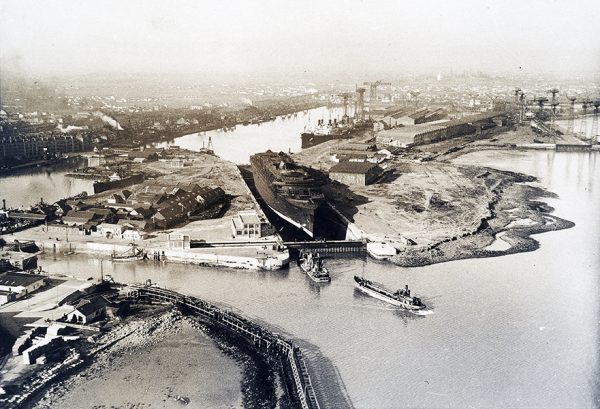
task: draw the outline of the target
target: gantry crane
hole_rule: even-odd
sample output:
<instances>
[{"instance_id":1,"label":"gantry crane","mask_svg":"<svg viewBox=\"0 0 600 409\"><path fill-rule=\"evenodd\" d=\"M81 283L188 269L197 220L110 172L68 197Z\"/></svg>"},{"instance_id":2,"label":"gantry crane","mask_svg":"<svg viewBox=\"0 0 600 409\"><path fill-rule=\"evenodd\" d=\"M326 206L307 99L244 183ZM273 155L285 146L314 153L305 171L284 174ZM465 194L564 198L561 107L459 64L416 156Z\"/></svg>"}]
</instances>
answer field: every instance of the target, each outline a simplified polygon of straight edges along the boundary
<instances>
[{"instance_id":1,"label":"gantry crane","mask_svg":"<svg viewBox=\"0 0 600 409\"><path fill-rule=\"evenodd\" d=\"M346 92L342 93L336 95L343 98L344 109L344 113L343 118L342 116L343 121L348 122L349 117L348 114L348 103L352 93Z\"/></svg>"},{"instance_id":2,"label":"gantry crane","mask_svg":"<svg viewBox=\"0 0 600 409\"><path fill-rule=\"evenodd\" d=\"M551 100L553 103L556 102L556 95L560 92L559 89L555 88L553 88L547 91L547 92L552 94L552 100Z\"/></svg>"},{"instance_id":3,"label":"gantry crane","mask_svg":"<svg viewBox=\"0 0 600 409\"><path fill-rule=\"evenodd\" d=\"M411 99L413 99L415 103L415 107L418 107L418 96L422 93L418 90L412 90L414 91L409 91L408 93L411 97Z\"/></svg>"},{"instance_id":4,"label":"gantry crane","mask_svg":"<svg viewBox=\"0 0 600 409\"><path fill-rule=\"evenodd\" d=\"M382 86L380 85L387 86L391 85L391 83L389 82L384 82L380 80L373 82L364 82L363 85L368 85L370 91L369 96L371 101L375 101L377 94L377 87Z\"/></svg>"},{"instance_id":5,"label":"gantry crane","mask_svg":"<svg viewBox=\"0 0 600 409\"><path fill-rule=\"evenodd\" d=\"M593 104L593 101L587 97L583 99L582 103L582 107L583 115L581 119L579 132L581 136L582 140L587 138L587 111L588 107Z\"/></svg>"},{"instance_id":6,"label":"gantry crane","mask_svg":"<svg viewBox=\"0 0 600 409\"><path fill-rule=\"evenodd\" d=\"M574 130L574 126L575 108L574 108L577 97L575 96L569 96L566 98L570 101L569 112L568 120L567 125L567 133L568 135L572 135Z\"/></svg>"},{"instance_id":7,"label":"gantry crane","mask_svg":"<svg viewBox=\"0 0 600 409\"><path fill-rule=\"evenodd\" d=\"M356 94L357 96L355 104L355 114L354 114L356 119L361 121L364 120L364 95L366 91L366 89L361 87L357 87L356 90Z\"/></svg>"},{"instance_id":8,"label":"gantry crane","mask_svg":"<svg viewBox=\"0 0 600 409\"><path fill-rule=\"evenodd\" d=\"M590 137L590 143L593 144L598 144L599 142L598 123L599 118L598 118L600 111L600 100L596 100L593 102L594 110L594 114L592 123L592 127Z\"/></svg>"}]
</instances>

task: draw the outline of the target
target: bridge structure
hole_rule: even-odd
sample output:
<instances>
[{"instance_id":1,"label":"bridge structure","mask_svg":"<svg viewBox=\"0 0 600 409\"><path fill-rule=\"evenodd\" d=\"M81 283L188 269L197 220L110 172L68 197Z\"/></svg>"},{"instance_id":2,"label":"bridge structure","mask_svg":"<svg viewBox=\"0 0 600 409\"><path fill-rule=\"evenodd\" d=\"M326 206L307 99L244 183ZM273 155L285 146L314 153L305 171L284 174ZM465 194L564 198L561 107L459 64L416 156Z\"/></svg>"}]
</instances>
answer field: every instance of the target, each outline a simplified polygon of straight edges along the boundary
<instances>
[{"instance_id":1,"label":"bridge structure","mask_svg":"<svg viewBox=\"0 0 600 409\"><path fill-rule=\"evenodd\" d=\"M226 311L201 299L152 285L133 284L126 289L128 298L141 301L172 304L192 313L246 340L258 351L270 357L275 357L280 359L286 369L285 372L289 379L293 389L293 397L300 408L305 409L321 409L314 391L313 385L300 348L294 345L291 341L280 335L272 332L231 311Z\"/></svg>"},{"instance_id":2,"label":"bridge structure","mask_svg":"<svg viewBox=\"0 0 600 409\"><path fill-rule=\"evenodd\" d=\"M284 242L283 244L292 252L298 252L301 250L309 250L313 252L318 252L322 255L353 255L366 256L367 254L366 242L361 241L343 240L320 241L304 241Z\"/></svg>"}]
</instances>

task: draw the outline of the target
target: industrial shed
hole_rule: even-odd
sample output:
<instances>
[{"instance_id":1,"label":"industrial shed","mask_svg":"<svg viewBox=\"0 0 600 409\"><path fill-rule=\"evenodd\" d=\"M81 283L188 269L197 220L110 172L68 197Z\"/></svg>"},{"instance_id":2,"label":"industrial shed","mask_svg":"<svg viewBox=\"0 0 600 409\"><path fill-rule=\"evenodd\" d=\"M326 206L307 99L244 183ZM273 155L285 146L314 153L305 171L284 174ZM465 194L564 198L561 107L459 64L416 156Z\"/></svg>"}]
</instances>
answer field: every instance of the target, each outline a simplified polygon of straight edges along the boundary
<instances>
[{"instance_id":1,"label":"industrial shed","mask_svg":"<svg viewBox=\"0 0 600 409\"><path fill-rule=\"evenodd\" d=\"M331 167L329 175L330 179L335 180L346 185L359 186L364 186L374 182L382 173L382 169L376 164L368 162L341 162Z\"/></svg>"},{"instance_id":2,"label":"industrial shed","mask_svg":"<svg viewBox=\"0 0 600 409\"><path fill-rule=\"evenodd\" d=\"M438 123L434 125L417 125L402 127L381 131L376 135L376 142L380 144L401 147L408 147L414 145L419 145L438 142L444 140L474 133L479 129L482 129L487 127L502 126L506 123L506 112L488 112L449 121Z\"/></svg>"}]
</instances>

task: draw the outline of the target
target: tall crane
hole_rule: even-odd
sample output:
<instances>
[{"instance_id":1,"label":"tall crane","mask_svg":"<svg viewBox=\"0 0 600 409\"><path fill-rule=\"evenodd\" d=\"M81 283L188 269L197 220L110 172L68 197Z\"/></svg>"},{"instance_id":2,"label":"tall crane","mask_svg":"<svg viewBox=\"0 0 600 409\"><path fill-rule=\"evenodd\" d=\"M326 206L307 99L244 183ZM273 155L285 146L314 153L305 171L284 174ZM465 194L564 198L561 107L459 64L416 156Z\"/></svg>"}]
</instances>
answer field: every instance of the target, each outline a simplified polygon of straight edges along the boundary
<instances>
[{"instance_id":1,"label":"tall crane","mask_svg":"<svg viewBox=\"0 0 600 409\"><path fill-rule=\"evenodd\" d=\"M384 82L380 80L373 82L364 82L363 85L368 85L370 90L369 95L371 101L375 101L377 94L377 87L382 86L380 85L387 86L391 85L391 83L389 82Z\"/></svg>"},{"instance_id":2,"label":"tall crane","mask_svg":"<svg viewBox=\"0 0 600 409\"><path fill-rule=\"evenodd\" d=\"M348 112L348 103L351 96L351 93L345 92L344 93L336 94L338 96L343 98L344 109L344 113L343 118L342 116L343 121L348 122L348 117L349 119Z\"/></svg>"},{"instance_id":3,"label":"tall crane","mask_svg":"<svg viewBox=\"0 0 600 409\"><path fill-rule=\"evenodd\" d=\"M586 139L587 137L587 108L594 102L587 97L583 99L582 104L583 115L581 119L579 133L581 134L581 138Z\"/></svg>"},{"instance_id":4,"label":"tall crane","mask_svg":"<svg viewBox=\"0 0 600 409\"><path fill-rule=\"evenodd\" d=\"M525 118L526 106L525 93L522 91L521 90L519 97L520 117L520 121L522 122Z\"/></svg>"},{"instance_id":5,"label":"tall crane","mask_svg":"<svg viewBox=\"0 0 600 409\"><path fill-rule=\"evenodd\" d=\"M543 115L544 105L547 101L548 103L548 98L542 96L540 97L534 98L534 101L537 102L537 103L539 107L539 112L538 114L540 119L542 119Z\"/></svg>"},{"instance_id":6,"label":"tall crane","mask_svg":"<svg viewBox=\"0 0 600 409\"><path fill-rule=\"evenodd\" d=\"M496 102L498 101L498 97L490 95L491 94L485 94L485 95L490 101L490 111L494 111L496 107Z\"/></svg>"},{"instance_id":7,"label":"tall crane","mask_svg":"<svg viewBox=\"0 0 600 409\"><path fill-rule=\"evenodd\" d=\"M408 93L411 97L411 99L413 99L415 103L415 107L418 107L418 96L422 93L418 90L412 90L414 91L409 91L409 93Z\"/></svg>"},{"instance_id":8,"label":"tall crane","mask_svg":"<svg viewBox=\"0 0 600 409\"><path fill-rule=\"evenodd\" d=\"M515 99L514 101L515 107L515 111L518 111L519 122L521 120L520 113L520 103L519 105L520 98L520 94L521 96L522 92L521 88L516 87L513 92L514 92Z\"/></svg>"},{"instance_id":9,"label":"tall crane","mask_svg":"<svg viewBox=\"0 0 600 409\"><path fill-rule=\"evenodd\" d=\"M572 135L574 130L574 126L575 108L574 108L577 97L575 96L569 96L566 98L570 101L569 112L567 127L567 133L568 135Z\"/></svg>"},{"instance_id":10,"label":"tall crane","mask_svg":"<svg viewBox=\"0 0 600 409\"><path fill-rule=\"evenodd\" d=\"M556 102L556 95L560 92L559 89L555 88L553 88L547 91L547 92L552 94L552 97L551 102Z\"/></svg>"},{"instance_id":11,"label":"tall crane","mask_svg":"<svg viewBox=\"0 0 600 409\"><path fill-rule=\"evenodd\" d=\"M356 90L357 97L356 101L355 110L355 118L358 120L364 120L364 95L366 91L366 89L361 87L357 87Z\"/></svg>"},{"instance_id":12,"label":"tall crane","mask_svg":"<svg viewBox=\"0 0 600 409\"><path fill-rule=\"evenodd\" d=\"M590 143L593 144L598 144L599 140L598 125L598 119L600 107L600 100L596 100L593 102L594 110L594 114L592 122L592 127L590 137Z\"/></svg>"}]
</instances>

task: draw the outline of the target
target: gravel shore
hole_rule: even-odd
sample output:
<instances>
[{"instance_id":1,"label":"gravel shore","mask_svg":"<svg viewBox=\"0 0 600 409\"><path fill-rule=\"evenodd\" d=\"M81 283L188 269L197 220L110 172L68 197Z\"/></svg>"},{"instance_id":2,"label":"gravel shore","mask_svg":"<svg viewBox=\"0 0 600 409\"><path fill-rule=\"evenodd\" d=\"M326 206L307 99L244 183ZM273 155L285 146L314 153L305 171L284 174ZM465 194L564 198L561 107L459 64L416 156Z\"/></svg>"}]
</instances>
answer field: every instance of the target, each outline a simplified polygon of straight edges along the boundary
<instances>
[{"instance_id":1,"label":"gravel shore","mask_svg":"<svg viewBox=\"0 0 600 409\"><path fill-rule=\"evenodd\" d=\"M191 318L183 316L176 310L170 309L156 315L143 317L135 316L125 323L120 324L97 340L90 350L90 362L78 373L52 385L29 407L39 409L63 408L177 408L182 406L216 408L264 407L254 401L243 392L244 385L253 381L248 379L254 361L248 357L244 365L239 364L244 354L231 345L229 354L223 353L223 346L219 345Z\"/></svg>"}]
</instances>

